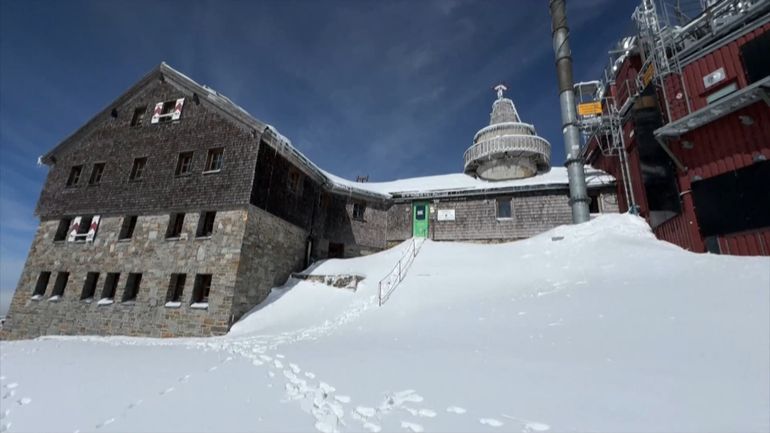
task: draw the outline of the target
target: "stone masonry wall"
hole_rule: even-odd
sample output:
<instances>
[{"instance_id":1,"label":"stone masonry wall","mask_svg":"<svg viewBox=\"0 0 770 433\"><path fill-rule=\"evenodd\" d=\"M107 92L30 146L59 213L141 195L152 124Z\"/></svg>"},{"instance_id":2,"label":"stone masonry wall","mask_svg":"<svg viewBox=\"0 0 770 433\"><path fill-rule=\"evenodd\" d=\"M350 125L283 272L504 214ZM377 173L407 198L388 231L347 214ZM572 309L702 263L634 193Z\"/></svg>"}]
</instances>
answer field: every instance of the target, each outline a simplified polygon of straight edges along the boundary
<instances>
[{"instance_id":1,"label":"stone masonry wall","mask_svg":"<svg viewBox=\"0 0 770 433\"><path fill-rule=\"evenodd\" d=\"M302 229L254 206L249 206L248 211L245 215L245 233L233 304L233 313L236 320L266 298L271 288L284 285L291 273L303 269L308 232Z\"/></svg>"},{"instance_id":2,"label":"stone masonry wall","mask_svg":"<svg viewBox=\"0 0 770 433\"><path fill-rule=\"evenodd\" d=\"M182 236L177 240L164 239L170 215L139 215L133 238L127 241L117 239L122 221L121 217L104 217L93 243L53 242L58 220L43 220L38 229L2 331L2 338L19 339L51 334L64 335L137 335L163 337L220 335L228 331L237 270L241 259L241 245L245 228L246 210L217 212L212 237L195 239L199 213L187 213ZM193 287L196 273L213 274L208 309L191 309ZM180 306L176 308L165 307L171 273L187 273L186 282ZM120 272L120 277L113 304L98 306L107 272ZM129 272L143 273L135 302L121 303ZM94 301L87 302L80 299L87 272L99 272ZM58 301L50 299L59 270L70 273L63 297ZM40 300L31 300L40 271L52 272L45 294Z\"/></svg>"}]
</instances>

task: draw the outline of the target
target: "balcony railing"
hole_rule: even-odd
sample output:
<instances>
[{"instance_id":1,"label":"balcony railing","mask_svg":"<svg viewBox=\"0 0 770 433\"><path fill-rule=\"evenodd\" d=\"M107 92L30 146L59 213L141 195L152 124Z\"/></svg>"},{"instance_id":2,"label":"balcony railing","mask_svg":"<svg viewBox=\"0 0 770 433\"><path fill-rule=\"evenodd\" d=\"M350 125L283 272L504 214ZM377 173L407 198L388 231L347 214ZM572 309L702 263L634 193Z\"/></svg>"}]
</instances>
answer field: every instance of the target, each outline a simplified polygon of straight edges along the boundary
<instances>
[{"instance_id":1,"label":"balcony railing","mask_svg":"<svg viewBox=\"0 0 770 433\"><path fill-rule=\"evenodd\" d=\"M467 169L470 164L482 160L491 156L506 153L520 153L536 155L542 157L542 162L546 165L550 163L550 144L544 139L538 136L528 135L505 135L480 142L470 147L464 154L465 168Z\"/></svg>"}]
</instances>

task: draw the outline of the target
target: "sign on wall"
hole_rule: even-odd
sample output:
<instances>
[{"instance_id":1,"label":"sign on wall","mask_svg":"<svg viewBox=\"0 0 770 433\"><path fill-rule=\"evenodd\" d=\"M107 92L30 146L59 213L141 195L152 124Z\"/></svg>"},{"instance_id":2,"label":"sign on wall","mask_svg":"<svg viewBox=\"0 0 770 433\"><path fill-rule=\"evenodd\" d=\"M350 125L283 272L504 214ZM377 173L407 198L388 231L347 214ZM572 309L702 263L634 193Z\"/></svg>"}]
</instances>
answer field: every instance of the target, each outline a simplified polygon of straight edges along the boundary
<instances>
[{"instance_id":1,"label":"sign on wall","mask_svg":"<svg viewBox=\"0 0 770 433\"><path fill-rule=\"evenodd\" d=\"M455 219L455 209L439 209L438 212L437 217L438 221L454 221Z\"/></svg>"}]
</instances>

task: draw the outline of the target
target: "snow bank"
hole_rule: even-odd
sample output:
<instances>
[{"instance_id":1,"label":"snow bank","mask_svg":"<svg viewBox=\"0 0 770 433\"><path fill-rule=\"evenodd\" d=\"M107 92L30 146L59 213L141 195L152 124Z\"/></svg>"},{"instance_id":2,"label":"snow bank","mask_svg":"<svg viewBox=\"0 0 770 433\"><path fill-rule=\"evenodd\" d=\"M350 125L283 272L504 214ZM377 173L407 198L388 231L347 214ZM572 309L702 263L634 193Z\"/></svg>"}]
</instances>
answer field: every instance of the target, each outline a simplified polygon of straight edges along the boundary
<instances>
[{"instance_id":1,"label":"snow bank","mask_svg":"<svg viewBox=\"0 0 770 433\"><path fill-rule=\"evenodd\" d=\"M64 338L2 343L0 355L1 422L12 431L224 431L770 431L770 347L770 259L693 254L654 238L643 220L627 215L605 215L580 226L564 226L524 241L495 245L425 242L405 279L384 307L376 307L376 282L399 257L399 249L357 259L325 261L308 272L366 274L355 293L305 281L293 281L272 293L268 301L221 338L176 340Z\"/></svg>"}]
</instances>

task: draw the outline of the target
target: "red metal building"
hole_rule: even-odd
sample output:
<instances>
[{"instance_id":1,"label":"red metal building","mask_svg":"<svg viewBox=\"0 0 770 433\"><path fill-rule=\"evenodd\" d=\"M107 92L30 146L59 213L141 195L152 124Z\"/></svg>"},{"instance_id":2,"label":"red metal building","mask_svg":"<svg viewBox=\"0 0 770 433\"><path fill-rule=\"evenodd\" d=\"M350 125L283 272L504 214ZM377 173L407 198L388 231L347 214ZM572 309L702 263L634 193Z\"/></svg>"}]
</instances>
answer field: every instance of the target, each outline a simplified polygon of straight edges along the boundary
<instances>
[{"instance_id":1,"label":"red metal building","mask_svg":"<svg viewBox=\"0 0 770 433\"><path fill-rule=\"evenodd\" d=\"M693 20L680 27L664 25L651 0L644 0L634 15L640 32L635 37L626 39L607 76L602 115L617 123L617 134L588 132L584 155L588 163L617 177L621 211L633 206L649 221L657 237L693 251L741 255L770 255L770 1L741 2L727 0L714 3Z\"/></svg>"}]
</instances>

